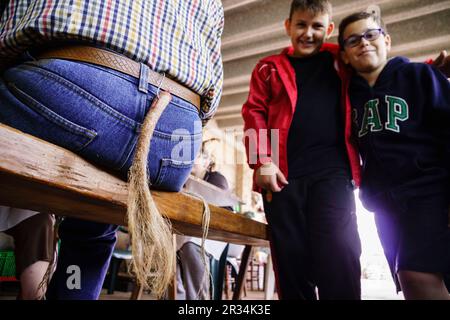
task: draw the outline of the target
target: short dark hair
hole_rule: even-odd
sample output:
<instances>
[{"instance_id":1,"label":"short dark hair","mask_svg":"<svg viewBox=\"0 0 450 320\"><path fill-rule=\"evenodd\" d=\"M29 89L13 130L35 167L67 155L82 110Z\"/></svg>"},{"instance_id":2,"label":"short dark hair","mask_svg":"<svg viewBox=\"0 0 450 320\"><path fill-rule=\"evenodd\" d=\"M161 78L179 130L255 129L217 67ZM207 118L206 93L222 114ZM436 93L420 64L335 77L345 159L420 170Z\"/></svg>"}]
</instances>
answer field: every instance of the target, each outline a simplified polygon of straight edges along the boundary
<instances>
[{"instance_id":1,"label":"short dark hair","mask_svg":"<svg viewBox=\"0 0 450 320\"><path fill-rule=\"evenodd\" d=\"M313 14L326 13L331 17L332 13L332 6L329 0L293 0L291 4L289 16L290 20L295 11L299 10L312 12Z\"/></svg>"},{"instance_id":2,"label":"short dark hair","mask_svg":"<svg viewBox=\"0 0 450 320\"><path fill-rule=\"evenodd\" d=\"M350 15L344 18L339 25L339 30L338 41L341 50L344 50L344 32L348 25L358 21L367 19L371 18L372 19L379 24L379 26L383 29L386 34L387 32L386 26L382 19L371 13L363 11L364 12L357 12Z\"/></svg>"}]
</instances>

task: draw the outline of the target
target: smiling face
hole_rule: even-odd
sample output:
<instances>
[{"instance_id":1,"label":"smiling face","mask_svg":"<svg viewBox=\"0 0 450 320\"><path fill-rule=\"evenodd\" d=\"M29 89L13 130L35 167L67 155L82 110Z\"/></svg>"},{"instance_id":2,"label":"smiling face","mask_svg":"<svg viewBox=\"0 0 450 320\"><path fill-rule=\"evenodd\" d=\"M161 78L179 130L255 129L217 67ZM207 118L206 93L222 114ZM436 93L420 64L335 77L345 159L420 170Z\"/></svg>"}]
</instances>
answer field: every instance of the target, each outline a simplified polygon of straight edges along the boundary
<instances>
[{"instance_id":1,"label":"smiling face","mask_svg":"<svg viewBox=\"0 0 450 320\"><path fill-rule=\"evenodd\" d=\"M391 40L389 35L380 34L378 38L370 41L362 37L360 43L353 47L349 46L344 46L344 50L342 54L342 58L345 63L350 64L360 74L379 74L386 64L387 62L387 55L391 47ZM356 21L348 25L343 32L343 39L344 41L351 36L359 36L371 29L379 29L380 27L378 23L373 18L369 17L369 18Z\"/></svg>"},{"instance_id":2,"label":"smiling face","mask_svg":"<svg viewBox=\"0 0 450 320\"><path fill-rule=\"evenodd\" d=\"M285 23L286 32L291 39L295 57L305 57L313 55L319 52L323 43L331 34L334 28L334 24L330 21L330 17L328 13L321 13L315 14L307 10L295 10L292 15L291 18L286 20Z\"/></svg>"}]
</instances>

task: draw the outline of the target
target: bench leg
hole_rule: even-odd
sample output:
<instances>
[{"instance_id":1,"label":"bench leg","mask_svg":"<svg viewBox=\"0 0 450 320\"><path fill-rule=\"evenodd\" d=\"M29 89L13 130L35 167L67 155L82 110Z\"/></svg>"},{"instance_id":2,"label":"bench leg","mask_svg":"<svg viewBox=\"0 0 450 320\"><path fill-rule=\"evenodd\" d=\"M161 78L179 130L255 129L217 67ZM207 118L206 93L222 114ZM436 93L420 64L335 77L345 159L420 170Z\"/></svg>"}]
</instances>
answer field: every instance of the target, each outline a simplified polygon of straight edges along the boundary
<instances>
[{"instance_id":1,"label":"bench leg","mask_svg":"<svg viewBox=\"0 0 450 320\"><path fill-rule=\"evenodd\" d=\"M168 300L176 300L177 296L176 297L177 289L177 274L175 273L172 278L172 281L168 288L167 297ZM176 247L176 236L177 235L173 234L173 245L175 249ZM175 251L175 255L174 259L175 261L175 265L177 264L176 249Z\"/></svg>"},{"instance_id":2,"label":"bench leg","mask_svg":"<svg viewBox=\"0 0 450 320\"><path fill-rule=\"evenodd\" d=\"M132 293L130 300L141 300L143 293L143 287L136 283L135 286L135 287Z\"/></svg>"},{"instance_id":3,"label":"bench leg","mask_svg":"<svg viewBox=\"0 0 450 320\"><path fill-rule=\"evenodd\" d=\"M176 293L177 289L176 276L174 276L172 282L168 288L168 292L167 297L168 300L176 300Z\"/></svg>"},{"instance_id":4,"label":"bench leg","mask_svg":"<svg viewBox=\"0 0 450 320\"><path fill-rule=\"evenodd\" d=\"M250 259L252 251L252 246L250 245L246 245L244 250L242 254L241 262L238 275L234 293L233 294L233 300L239 300L242 294L242 290L245 285L246 274Z\"/></svg>"},{"instance_id":5,"label":"bench leg","mask_svg":"<svg viewBox=\"0 0 450 320\"><path fill-rule=\"evenodd\" d=\"M110 269L110 275L108 287L107 292L107 294L112 294L114 293L117 276L119 267L121 260L114 257L111 258Z\"/></svg>"}]
</instances>

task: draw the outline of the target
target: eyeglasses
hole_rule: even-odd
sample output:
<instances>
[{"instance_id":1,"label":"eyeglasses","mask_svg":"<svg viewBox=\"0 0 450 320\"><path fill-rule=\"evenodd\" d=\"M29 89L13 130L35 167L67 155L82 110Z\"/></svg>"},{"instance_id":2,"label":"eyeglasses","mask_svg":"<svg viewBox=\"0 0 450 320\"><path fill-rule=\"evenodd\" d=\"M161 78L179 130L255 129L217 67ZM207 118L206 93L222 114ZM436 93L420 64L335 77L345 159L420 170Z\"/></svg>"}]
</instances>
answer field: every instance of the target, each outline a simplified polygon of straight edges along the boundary
<instances>
[{"instance_id":1,"label":"eyeglasses","mask_svg":"<svg viewBox=\"0 0 450 320\"><path fill-rule=\"evenodd\" d=\"M366 39L368 41L374 41L378 39L380 35L381 34L385 35L384 29L380 28L376 28L378 29L369 29L360 35L353 35L344 40L343 43L344 47L350 47L352 48L358 46L361 42L362 38Z\"/></svg>"}]
</instances>

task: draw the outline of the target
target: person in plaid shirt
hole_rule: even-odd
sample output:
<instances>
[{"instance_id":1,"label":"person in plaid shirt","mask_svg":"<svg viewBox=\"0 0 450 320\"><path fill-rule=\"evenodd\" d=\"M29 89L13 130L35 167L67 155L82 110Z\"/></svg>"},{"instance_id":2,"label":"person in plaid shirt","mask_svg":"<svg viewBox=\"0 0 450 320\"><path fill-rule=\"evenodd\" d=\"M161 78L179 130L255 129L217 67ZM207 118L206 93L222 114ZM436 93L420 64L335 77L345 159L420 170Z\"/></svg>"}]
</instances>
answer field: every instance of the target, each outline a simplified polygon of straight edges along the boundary
<instances>
[{"instance_id":1,"label":"person in plaid shirt","mask_svg":"<svg viewBox=\"0 0 450 320\"><path fill-rule=\"evenodd\" d=\"M36 0L0 0L0 122L73 151L85 158L114 170L125 179L132 162L138 135L144 118L152 102L166 83L172 83L172 98L157 124L151 143L148 165L150 182L153 187L177 192L186 180L202 141L202 125L213 116L218 106L222 90L223 70L220 48L224 22L223 8L220 0L177 1L173 0ZM61 247L57 268L49 285L47 299L98 299L116 239L117 226L66 218L59 227ZM71 283L70 267L76 265L81 272L81 280ZM181 146L182 152L173 152Z\"/></svg>"}]
</instances>

